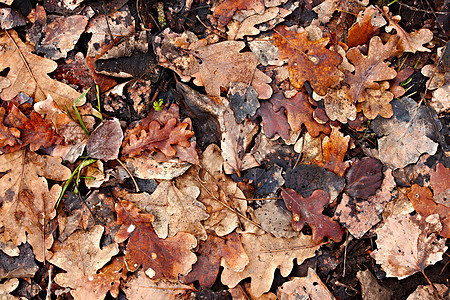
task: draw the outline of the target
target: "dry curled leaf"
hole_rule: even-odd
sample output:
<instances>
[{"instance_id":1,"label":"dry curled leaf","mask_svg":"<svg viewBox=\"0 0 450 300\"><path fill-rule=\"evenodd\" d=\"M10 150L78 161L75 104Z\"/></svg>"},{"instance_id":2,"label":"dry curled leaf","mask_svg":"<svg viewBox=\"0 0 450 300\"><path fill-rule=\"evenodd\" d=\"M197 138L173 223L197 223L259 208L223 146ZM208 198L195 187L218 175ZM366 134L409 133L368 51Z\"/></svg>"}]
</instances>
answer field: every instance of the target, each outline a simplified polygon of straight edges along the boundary
<instances>
[{"instance_id":1,"label":"dry curled leaf","mask_svg":"<svg viewBox=\"0 0 450 300\"><path fill-rule=\"evenodd\" d=\"M389 217L383 227L376 230L378 236L376 241L378 249L372 252L371 255L386 273L386 277L397 277L399 280L405 278L417 272L423 272L427 266L432 265L441 260L444 253L447 249L445 245L445 239L438 239L436 233L440 231L442 227L438 215L431 215L426 219L420 215L411 216L407 214L405 215L396 215Z\"/></svg>"},{"instance_id":2,"label":"dry curled leaf","mask_svg":"<svg viewBox=\"0 0 450 300\"><path fill-rule=\"evenodd\" d=\"M130 202L121 200L116 205L116 209L118 222L121 226L115 237L115 241L120 243L128 239L126 249L125 260L128 270L134 272L142 265L146 275L154 280L165 278L171 281L177 281L179 274L184 275L188 273L197 259L195 254L190 250L197 246L197 240L193 235L181 232L173 237L165 239L160 239L156 234L151 223L154 219L153 215L140 213L138 209Z\"/></svg>"},{"instance_id":3,"label":"dry curled leaf","mask_svg":"<svg viewBox=\"0 0 450 300\"><path fill-rule=\"evenodd\" d=\"M385 60L396 54L396 45L399 39L394 36L391 36L386 44L383 44L381 40L377 35L370 40L368 54L367 56L363 55L358 48L352 48L348 50L346 57L355 67L355 75L347 71L346 74L346 82L350 85L349 96L355 102L361 102L365 101L364 93L366 88L377 89L379 86L376 81L390 80L396 77L397 73L394 69L389 67L389 63L385 62Z\"/></svg>"},{"instance_id":4,"label":"dry curled leaf","mask_svg":"<svg viewBox=\"0 0 450 300\"><path fill-rule=\"evenodd\" d=\"M58 181L67 180L70 176L71 170L61 164L61 159L52 157L39 155L26 149L22 149L17 151L0 156L0 172L7 172L0 179L0 202L3 203L0 209L0 214L3 216L0 223L4 228L3 234L6 241L10 240L17 246L27 241L32 245L37 261L43 261L45 257L45 252L53 245L53 237L52 232L47 231L48 222L56 216L56 211L54 207L61 191L61 187L56 183L49 189L47 179Z\"/></svg>"},{"instance_id":5,"label":"dry curled leaf","mask_svg":"<svg viewBox=\"0 0 450 300\"><path fill-rule=\"evenodd\" d=\"M7 77L11 83L10 87L5 88L1 91L0 96L3 100L10 100L16 96L19 92L23 92L33 97L36 102L38 102L46 99L49 93L59 107L65 108L65 106L72 107L73 102L81 95L77 91L67 85L52 79L46 74L55 70L57 66L56 62L36 55L32 53L33 47L29 44L24 43L18 36L16 32L11 30L7 32L5 30L0 36L0 44L2 51L0 51L0 69L10 68Z\"/></svg>"},{"instance_id":6,"label":"dry curled leaf","mask_svg":"<svg viewBox=\"0 0 450 300\"><path fill-rule=\"evenodd\" d=\"M315 41L311 41L308 37L308 33L304 32L298 33L294 31L288 30L284 27L278 27L276 31L273 35L275 45L279 48L281 58L285 59L289 59L288 63L290 83L297 88L302 88L305 81L309 82L316 93L322 96L326 94L327 89L337 85L341 81L342 74L336 67L342 63L342 57L337 53L326 48L329 42L329 38L325 38Z\"/></svg>"},{"instance_id":7,"label":"dry curled leaf","mask_svg":"<svg viewBox=\"0 0 450 300\"><path fill-rule=\"evenodd\" d=\"M282 196L287 208L292 212L292 225L295 230L301 231L306 223L313 229L313 241L317 244L321 242L325 236L336 242L340 242L344 233L340 225L329 217L322 214L324 206L328 204L330 197L327 192L320 190L315 190L309 197L305 198L292 189L282 189Z\"/></svg>"}]
</instances>

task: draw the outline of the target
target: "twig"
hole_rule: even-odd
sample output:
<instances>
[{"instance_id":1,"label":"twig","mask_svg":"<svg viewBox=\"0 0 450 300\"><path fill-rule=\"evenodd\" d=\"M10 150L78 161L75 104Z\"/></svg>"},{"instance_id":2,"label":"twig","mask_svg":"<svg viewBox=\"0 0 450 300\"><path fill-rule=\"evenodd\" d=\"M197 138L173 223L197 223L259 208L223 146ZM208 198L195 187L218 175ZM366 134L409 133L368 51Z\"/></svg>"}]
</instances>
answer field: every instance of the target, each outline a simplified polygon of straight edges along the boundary
<instances>
[{"instance_id":1,"label":"twig","mask_svg":"<svg viewBox=\"0 0 450 300\"><path fill-rule=\"evenodd\" d=\"M410 6L399 1L397 3L401 6L403 6L413 11L427 13L431 14L435 14L448 15L450 12L437 12L425 10Z\"/></svg>"},{"instance_id":2,"label":"twig","mask_svg":"<svg viewBox=\"0 0 450 300\"><path fill-rule=\"evenodd\" d=\"M50 265L48 271L48 283L46 293L46 300L50 300L51 298L51 293L52 279L52 275L53 265Z\"/></svg>"},{"instance_id":3,"label":"twig","mask_svg":"<svg viewBox=\"0 0 450 300\"><path fill-rule=\"evenodd\" d=\"M425 273L424 270L421 270L421 272L431 287L432 287L434 296L437 298L435 299L444 300L438 292L436 288Z\"/></svg>"},{"instance_id":4,"label":"twig","mask_svg":"<svg viewBox=\"0 0 450 300\"><path fill-rule=\"evenodd\" d=\"M119 162L119 163L125 170L130 176L135 186L136 192L138 193L140 191L136 181L135 181L134 177L125 165L117 158L116 161Z\"/></svg>"}]
</instances>

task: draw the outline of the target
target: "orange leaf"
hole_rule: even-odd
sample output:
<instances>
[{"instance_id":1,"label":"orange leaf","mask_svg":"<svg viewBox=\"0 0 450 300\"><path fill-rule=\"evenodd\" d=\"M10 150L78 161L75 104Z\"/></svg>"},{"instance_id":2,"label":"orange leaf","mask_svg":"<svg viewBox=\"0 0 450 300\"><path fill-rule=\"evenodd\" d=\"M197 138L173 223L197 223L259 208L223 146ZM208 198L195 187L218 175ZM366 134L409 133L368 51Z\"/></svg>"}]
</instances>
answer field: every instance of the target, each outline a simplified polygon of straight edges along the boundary
<instances>
[{"instance_id":1,"label":"orange leaf","mask_svg":"<svg viewBox=\"0 0 450 300\"><path fill-rule=\"evenodd\" d=\"M236 11L241 10L249 10L253 9L259 14L263 13L265 9L264 0L225 0L216 7L214 11L214 16L218 18L218 22L220 26L226 26L231 19Z\"/></svg>"}]
</instances>

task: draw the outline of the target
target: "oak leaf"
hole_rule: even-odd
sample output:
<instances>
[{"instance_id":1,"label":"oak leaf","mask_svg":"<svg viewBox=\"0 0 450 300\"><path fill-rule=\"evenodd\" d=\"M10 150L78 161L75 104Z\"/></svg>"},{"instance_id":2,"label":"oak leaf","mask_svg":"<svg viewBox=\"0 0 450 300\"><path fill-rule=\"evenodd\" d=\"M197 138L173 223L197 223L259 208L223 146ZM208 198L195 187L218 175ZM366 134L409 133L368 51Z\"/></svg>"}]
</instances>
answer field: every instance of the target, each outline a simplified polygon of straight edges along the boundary
<instances>
[{"instance_id":1,"label":"oak leaf","mask_svg":"<svg viewBox=\"0 0 450 300\"><path fill-rule=\"evenodd\" d=\"M393 100L394 96L390 91L386 91L383 86L385 82L389 87L389 85L386 81L380 85L380 89L372 89L368 88L365 92L365 101L360 104L362 110L365 116L370 120L375 119L378 115L384 118L388 118L392 117L393 113L392 107L390 103Z\"/></svg>"},{"instance_id":2,"label":"oak leaf","mask_svg":"<svg viewBox=\"0 0 450 300\"><path fill-rule=\"evenodd\" d=\"M363 10L359 12L356 22L349 28L348 33L348 46L353 47L367 43L372 37L378 33L380 28L386 25L386 21L382 16L380 11L372 5L370 5Z\"/></svg>"},{"instance_id":3,"label":"oak leaf","mask_svg":"<svg viewBox=\"0 0 450 300\"><path fill-rule=\"evenodd\" d=\"M355 102L361 102L365 101L364 93L366 88L377 89L379 86L376 81L390 80L396 77L397 73L394 69L389 67L389 64L385 60L396 54L396 47L398 40L396 36L391 36L386 44L383 44L381 40L377 35L370 40L368 54L367 56L363 55L358 48L352 48L348 50L346 57L355 67L355 75L347 71L346 74L346 82L350 85L349 96Z\"/></svg>"},{"instance_id":4,"label":"oak leaf","mask_svg":"<svg viewBox=\"0 0 450 300\"><path fill-rule=\"evenodd\" d=\"M313 299L332 300L336 299L326 286L321 280L317 274L312 268L308 268L308 272L306 277L297 277L289 281L284 283L278 290L277 299L283 300L296 299Z\"/></svg>"},{"instance_id":5,"label":"oak leaf","mask_svg":"<svg viewBox=\"0 0 450 300\"><path fill-rule=\"evenodd\" d=\"M231 19L236 11L241 10L249 10L253 9L259 14L263 13L265 9L264 0L225 0L215 8L214 12L214 16L218 18L218 24L221 26L226 26Z\"/></svg>"},{"instance_id":6,"label":"oak leaf","mask_svg":"<svg viewBox=\"0 0 450 300\"><path fill-rule=\"evenodd\" d=\"M306 125L305 126L308 132L312 137L316 137L322 132L328 135L331 131L330 125L326 124L321 124L316 121L313 116L314 109L311 105L308 100L308 96L302 92L298 92L291 98L285 98L283 94L281 93L274 94L270 101L272 102L275 111L279 111L283 106L286 110L287 120L290 126L293 131L298 131L302 129L302 125Z\"/></svg>"},{"instance_id":7,"label":"oak leaf","mask_svg":"<svg viewBox=\"0 0 450 300\"><path fill-rule=\"evenodd\" d=\"M326 48L329 42L329 38L325 38L315 41L311 41L308 37L308 32L303 32L299 33L289 30L285 26L279 27L273 35L274 43L279 49L281 58L285 59L289 59L288 64L290 81L293 86L298 89L302 88L305 81L309 82L316 93L323 96L327 93L327 89L337 85L340 81L342 77L341 72L336 68L342 63L342 57L337 53Z\"/></svg>"},{"instance_id":8,"label":"oak leaf","mask_svg":"<svg viewBox=\"0 0 450 300\"><path fill-rule=\"evenodd\" d=\"M48 222L56 216L56 212L54 206L62 189L58 184L54 184L50 189L48 188L47 179L58 181L67 180L70 176L71 170L61 164L61 159L48 156L42 156L30 151L26 149L22 149L17 151L0 156L0 172L6 172L6 174L0 178L0 202L3 203L0 209L0 213L3 217L0 221L1 226L4 226L4 233L6 240L10 240L17 246L27 241L31 244L37 260L42 262L45 257L45 251L51 247L53 243L53 235L47 228Z\"/></svg>"},{"instance_id":9,"label":"oak leaf","mask_svg":"<svg viewBox=\"0 0 450 300\"><path fill-rule=\"evenodd\" d=\"M242 280L248 277L251 277L251 292L257 297L270 290L274 276L275 269L279 268L282 276L287 277L291 272L294 265L292 260L296 259L299 266L306 259L314 256L319 246L315 246L310 236L302 235L292 238L276 238L269 234L259 235L244 232L240 234L242 244L246 253L250 254L249 259L249 263L243 271L237 272L231 269L225 261L221 262L224 268L221 278L222 283L231 288L236 286Z\"/></svg>"},{"instance_id":10,"label":"oak leaf","mask_svg":"<svg viewBox=\"0 0 450 300\"><path fill-rule=\"evenodd\" d=\"M281 108L277 111L274 110L271 101L263 101L260 103L260 107L256 113L256 115L261 116L263 125L264 133L269 139L274 138L277 133L280 136L285 140L288 140L290 136L289 131L290 128L287 119L284 108Z\"/></svg>"},{"instance_id":11,"label":"oak leaf","mask_svg":"<svg viewBox=\"0 0 450 300\"><path fill-rule=\"evenodd\" d=\"M317 244L321 242L325 236L336 242L340 242L344 233L340 225L329 217L322 214L324 206L328 204L330 197L328 193L322 190L315 190L309 197L305 198L292 189L282 189L282 196L287 208L293 213L292 218L292 226L294 230L301 231L306 223L313 229L313 241Z\"/></svg>"},{"instance_id":12,"label":"oak leaf","mask_svg":"<svg viewBox=\"0 0 450 300\"><path fill-rule=\"evenodd\" d=\"M240 25L238 29L234 38L232 38L236 40L238 39L242 39L244 36L257 35L260 33L260 29L254 27L259 24L264 23L273 19L276 18L279 13L280 9L276 7L271 7L267 9L261 14L256 14L248 17L243 20Z\"/></svg>"},{"instance_id":13,"label":"oak leaf","mask_svg":"<svg viewBox=\"0 0 450 300\"><path fill-rule=\"evenodd\" d=\"M10 152L5 149L10 149L17 146L20 142L19 138L20 138L21 133L19 129L12 127L8 127L4 125L4 121L6 113L6 111L4 107L0 107L0 151L3 152Z\"/></svg>"},{"instance_id":14,"label":"oak leaf","mask_svg":"<svg viewBox=\"0 0 450 300\"><path fill-rule=\"evenodd\" d=\"M54 254L49 260L50 263L61 268L68 273L60 273L55 276L55 282L63 287L70 287L74 289L79 288L82 283L81 279L85 276L94 276L100 268L110 261L111 258L119 252L118 245L115 243L110 244L102 249L100 247L100 242L104 229L101 225L96 225L89 232L77 231L71 235L63 242L56 241L53 247Z\"/></svg>"},{"instance_id":15,"label":"oak leaf","mask_svg":"<svg viewBox=\"0 0 450 300\"><path fill-rule=\"evenodd\" d=\"M173 237L165 239L160 239L155 232L151 223L154 219L153 215L140 213L138 209L130 202L123 200L116 204L116 208L118 224L121 226L115 237L115 241L120 243L128 239L126 250L125 260L128 270L134 272L142 265L146 275L154 280L165 278L171 281L177 281L179 274L184 275L191 271L192 266L197 260L196 255L190 250L197 246L197 239L192 234L180 232Z\"/></svg>"},{"instance_id":16,"label":"oak leaf","mask_svg":"<svg viewBox=\"0 0 450 300\"><path fill-rule=\"evenodd\" d=\"M192 271L187 275L183 277L181 281L184 283L192 283L197 280L202 288L210 288L216 280L222 259L233 270L237 272L242 271L249 262L249 258L240 241L240 236L235 232L223 237L219 237L213 234L209 234L206 241L200 241L199 245L197 261L193 266Z\"/></svg>"},{"instance_id":17,"label":"oak leaf","mask_svg":"<svg viewBox=\"0 0 450 300\"><path fill-rule=\"evenodd\" d=\"M376 159L372 158L363 158L362 160L358 160L354 161L352 165L349 169L345 176L346 182L345 193L350 196L356 198L366 199L370 196L374 195L382 183L382 165L380 161Z\"/></svg>"},{"instance_id":18,"label":"oak leaf","mask_svg":"<svg viewBox=\"0 0 450 300\"><path fill-rule=\"evenodd\" d=\"M259 61L257 57L251 52L247 52L241 53L240 51L245 47L245 43L241 41L225 41L198 48L192 51L193 55L202 62L198 66L199 72L195 82L198 85L204 85L208 95L213 96L220 96L221 88L229 89L228 88L232 82L241 82L245 84L250 84L256 91L259 99L268 99L272 94L272 88L267 84L271 82L271 78L257 68Z\"/></svg>"},{"instance_id":19,"label":"oak leaf","mask_svg":"<svg viewBox=\"0 0 450 300\"><path fill-rule=\"evenodd\" d=\"M450 239L450 207L439 203L436 203L433 199L433 194L428 187L422 187L416 184L411 187L411 191L408 193L408 198L409 198L415 210L425 218L429 216L434 214L438 214L442 225L442 230L438 233L443 236Z\"/></svg>"},{"instance_id":20,"label":"oak leaf","mask_svg":"<svg viewBox=\"0 0 450 300\"><path fill-rule=\"evenodd\" d=\"M430 183L432 187L434 195L433 199L438 203L445 205L450 208L450 169L445 167L441 162L436 165L436 171L432 173L430 177Z\"/></svg>"},{"instance_id":21,"label":"oak leaf","mask_svg":"<svg viewBox=\"0 0 450 300\"><path fill-rule=\"evenodd\" d=\"M337 120L342 123L347 123L349 119L352 121L356 119L357 111L356 107L353 102L350 98L348 94L349 90L345 85L339 89L331 89L324 98L325 111L328 117L333 121Z\"/></svg>"},{"instance_id":22,"label":"oak leaf","mask_svg":"<svg viewBox=\"0 0 450 300\"><path fill-rule=\"evenodd\" d=\"M0 96L3 100L10 100L16 96L19 92L23 92L33 97L36 102L38 102L46 99L48 94L50 94L59 107L72 107L73 102L81 95L77 91L67 85L50 78L47 74L55 70L57 66L56 62L36 55L32 53L34 47L21 41L16 32L11 30L7 32L3 32L0 37L0 45L2 49L0 56L0 69L10 68L7 77L12 84L1 91Z\"/></svg>"},{"instance_id":23,"label":"oak leaf","mask_svg":"<svg viewBox=\"0 0 450 300\"><path fill-rule=\"evenodd\" d=\"M445 245L445 239L438 239L436 235L442 228L438 215L432 215L425 219L419 214L413 216L407 215L396 215L389 217L383 227L376 230L378 237L376 241L378 249L372 252L371 255L386 273L386 277L395 277L402 279L419 272L423 273L426 267L440 261L447 248Z\"/></svg>"},{"instance_id":24,"label":"oak leaf","mask_svg":"<svg viewBox=\"0 0 450 300\"><path fill-rule=\"evenodd\" d=\"M332 131L330 136L324 136L322 143L323 161L318 163L319 165L342 177L349 166L349 163L344 161L350 139L350 136L345 136L339 132L339 127L332 127Z\"/></svg>"},{"instance_id":25,"label":"oak leaf","mask_svg":"<svg viewBox=\"0 0 450 300\"><path fill-rule=\"evenodd\" d=\"M247 116L254 116L257 110L261 106L258 100L258 96L256 92L253 87L247 85L239 82L233 82L230 84L230 88L228 92L228 98L230 102L230 107L233 111L237 123L242 123Z\"/></svg>"}]
</instances>

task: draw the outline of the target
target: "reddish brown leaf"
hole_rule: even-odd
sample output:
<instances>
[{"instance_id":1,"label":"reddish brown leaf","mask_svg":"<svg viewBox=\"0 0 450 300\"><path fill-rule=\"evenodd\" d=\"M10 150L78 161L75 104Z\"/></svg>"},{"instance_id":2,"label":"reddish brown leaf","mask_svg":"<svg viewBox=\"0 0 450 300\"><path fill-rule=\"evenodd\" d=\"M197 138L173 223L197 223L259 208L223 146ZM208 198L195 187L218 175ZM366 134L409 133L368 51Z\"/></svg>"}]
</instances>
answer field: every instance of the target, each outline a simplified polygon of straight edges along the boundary
<instances>
[{"instance_id":1,"label":"reddish brown leaf","mask_svg":"<svg viewBox=\"0 0 450 300\"><path fill-rule=\"evenodd\" d=\"M374 195L382 183L382 165L380 161L376 159L372 158L364 158L361 160L356 160L352 165L346 174L345 178L347 184L344 191L348 195L354 198L366 199L370 196Z\"/></svg>"},{"instance_id":2,"label":"reddish brown leaf","mask_svg":"<svg viewBox=\"0 0 450 300\"><path fill-rule=\"evenodd\" d=\"M7 149L11 149L12 148L20 142L19 138L21 133L18 129L13 127L11 128L4 125L5 112L5 108L1 107L0 108L0 151L3 152L8 152Z\"/></svg>"},{"instance_id":3,"label":"reddish brown leaf","mask_svg":"<svg viewBox=\"0 0 450 300\"><path fill-rule=\"evenodd\" d=\"M382 16L380 11L372 5L371 5L359 13L356 21L348 31L348 46L353 47L367 43L371 38L379 32L380 27L384 26L386 23L385 19Z\"/></svg>"},{"instance_id":4,"label":"reddish brown leaf","mask_svg":"<svg viewBox=\"0 0 450 300\"><path fill-rule=\"evenodd\" d=\"M263 13L265 9L264 0L225 0L215 8L214 12L214 16L218 18L218 22L220 26L226 26L231 19L236 11L241 10L249 10L253 9L259 14Z\"/></svg>"},{"instance_id":5,"label":"reddish brown leaf","mask_svg":"<svg viewBox=\"0 0 450 300\"><path fill-rule=\"evenodd\" d=\"M409 78L414 72L414 68L405 68L398 72L398 73L394 80L393 79L390 85L390 92L394 94L394 98L398 98L404 95L405 91L405 89L399 84Z\"/></svg>"},{"instance_id":6,"label":"reddish brown leaf","mask_svg":"<svg viewBox=\"0 0 450 300\"><path fill-rule=\"evenodd\" d=\"M285 114L285 110L280 108L278 111L275 111L270 101L261 101L260 106L257 112L257 115L261 116L265 135L269 138L273 138L277 133L285 140L289 140L289 124Z\"/></svg>"},{"instance_id":7,"label":"reddish brown leaf","mask_svg":"<svg viewBox=\"0 0 450 300\"><path fill-rule=\"evenodd\" d=\"M432 187L434 195L434 200L439 203L450 207L450 169L445 167L441 162L436 165L436 171L431 174L430 179L430 183Z\"/></svg>"},{"instance_id":8,"label":"reddish brown leaf","mask_svg":"<svg viewBox=\"0 0 450 300\"><path fill-rule=\"evenodd\" d=\"M364 94L364 89L369 88L375 89L379 87L376 81L390 80L397 76L397 72L392 68L388 67L389 64L383 61L396 54L396 46L399 38L395 36L391 36L387 43L383 45L382 40L376 36L370 39L368 56L364 56L357 48L351 48L347 53L347 58L355 67L355 74L346 71L346 80L350 87L349 95L354 102L361 102L365 101Z\"/></svg>"},{"instance_id":9,"label":"reddish brown leaf","mask_svg":"<svg viewBox=\"0 0 450 300\"><path fill-rule=\"evenodd\" d=\"M358 107L361 107L364 114L367 118L371 120L375 119L378 115L382 117L387 119L393 117L393 112L392 107L390 103L393 100L394 96L390 91L386 91L386 86L390 85L386 82L381 83L379 89L374 89L368 88L365 92L365 101L361 103L360 102Z\"/></svg>"},{"instance_id":10,"label":"reddish brown leaf","mask_svg":"<svg viewBox=\"0 0 450 300\"><path fill-rule=\"evenodd\" d=\"M350 136L345 136L339 132L339 128L333 126L331 135L324 137L322 143L323 161L319 165L327 169L340 176L343 176L349 165L349 163L344 161L345 156L347 152L348 144L350 140Z\"/></svg>"},{"instance_id":11,"label":"reddish brown leaf","mask_svg":"<svg viewBox=\"0 0 450 300\"><path fill-rule=\"evenodd\" d=\"M328 237L336 242L340 242L344 233L340 225L329 217L322 214L324 206L328 204L330 197L328 193L322 190L315 190L309 197L305 198L292 189L282 189L282 196L287 207L293 214L292 221L292 225L295 230L301 231L305 223L308 223L311 227L313 231L313 241L316 243L320 243L324 237Z\"/></svg>"},{"instance_id":12,"label":"reddish brown leaf","mask_svg":"<svg viewBox=\"0 0 450 300\"><path fill-rule=\"evenodd\" d=\"M434 214L439 214L440 220L442 224L442 230L440 233L440 235L450 239L450 207L437 203L433 199L433 194L428 187L422 187L416 184L414 184L408 194L408 198L409 198L415 210L420 214L425 217Z\"/></svg>"},{"instance_id":13,"label":"reddish brown leaf","mask_svg":"<svg viewBox=\"0 0 450 300\"><path fill-rule=\"evenodd\" d=\"M196 239L193 235L186 233L179 233L173 237L165 239L158 238L151 224L154 219L153 215L149 214L141 214L137 208L130 202L121 200L116 206L118 223L122 225L115 237L116 242L122 242L128 238L125 259L128 270L133 272L137 270L141 264L145 272L152 279L160 279L165 278L172 281L176 281L179 274L185 275L191 270L192 266L196 261L196 255L190 251L197 245Z\"/></svg>"},{"instance_id":14,"label":"reddish brown leaf","mask_svg":"<svg viewBox=\"0 0 450 300\"><path fill-rule=\"evenodd\" d=\"M320 124L313 118L314 109L308 101L308 97L306 94L299 92L294 97L290 98L285 98L282 93L276 93L271 99L272 104L275 111L279 111L282 107L286 108L287 120L290 126L293 131L300 131L303 123L309 133L312 137L316 137L322 132L328 135L331 131L330 125L326 124Z\"/></svg>"},{"instance_id":15,"label":"reddish brown leaf","mask_svg":"<svg viewBox=\"0 0 450 300\"><path fill-rule=\"evenodd\" d=\"M302 88L305 81L309 82L316 93L322 96L326 94L328 88L335 86L340 82L342 73L336 67L342 63L342 57L337 53L326 48L329 42L329 38L323 38L316 41L311 41L308 37L308 32L297 33L297 32L288 30L283 26L277 28L277 31L273 35L275 45L279 48L281 58L289 60L288 64L290 81L295 88Z\"/></svg>"},{"instance_id":16,"label":"reddish brown leaf","mask_svg":"<svg viewBox=\"0 0 450 300\"><path fill-rule=\"evenodd\" d=\"M182 283L192 283L197 280L202 288L210 288L214 283L218 275L222 257L231 268L237 271L241 270L248 264L249 259L242 246L239 235L235 232L232 233L223 237L218 237L217 235L210 233L206 241L201 241L199 247L197 261L193 266L192 272L182 278Z\"/></svg>"},{"instance_id":17,"label":"reddish brown leaf","mask_svg":"<svg viewBox=\"0 0 450 300\"><path fill-rule=\"evenodd\" d=\"M104 120L91 134L88 140L86 145L87 155L92 158L100 159L105 161L117 159L119 153L119 149L122 143L123 133L118 119L115 118L110 120Z\"/></svg>"}]
</instances>

